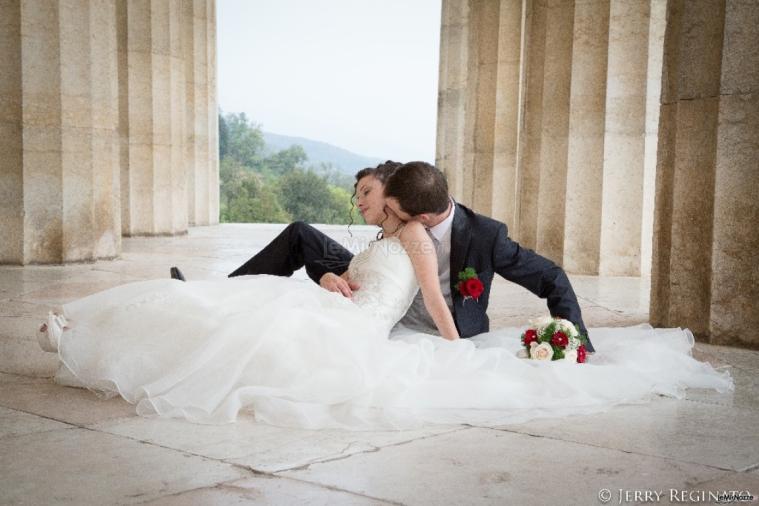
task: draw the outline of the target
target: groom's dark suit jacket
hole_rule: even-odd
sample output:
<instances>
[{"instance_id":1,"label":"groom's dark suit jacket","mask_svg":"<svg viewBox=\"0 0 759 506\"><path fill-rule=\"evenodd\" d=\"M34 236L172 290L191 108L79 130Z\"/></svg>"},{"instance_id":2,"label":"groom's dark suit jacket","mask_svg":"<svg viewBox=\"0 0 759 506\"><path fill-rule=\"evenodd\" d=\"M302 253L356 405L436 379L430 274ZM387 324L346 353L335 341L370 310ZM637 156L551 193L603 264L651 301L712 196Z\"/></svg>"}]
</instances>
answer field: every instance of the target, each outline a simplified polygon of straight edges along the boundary
<instances>
[{"instance_id":1,"label":"groom's dark suit jacket","mask_svg":"<svg viewBox=\"0 0 759 506\"><path fill-rule=\"evenodd\" d=\"M520 245L509 238L507 226L503 223L476 213L457 202L451 233L451 290L454 307L454 318L461 337L470 337L489 330L489 319L486 313L493 277L497 274L527 289L539 297L546 299L551 315L561 317L578 324L581 333L587 334L576 296L563 269L550 260ZM478 301L464 299L454 287L458 280L458 274L467 267L473 267L484 286L484 290ZM595 351L589 340L585 347L590 351Z\"/></svg>"}]
</instances>

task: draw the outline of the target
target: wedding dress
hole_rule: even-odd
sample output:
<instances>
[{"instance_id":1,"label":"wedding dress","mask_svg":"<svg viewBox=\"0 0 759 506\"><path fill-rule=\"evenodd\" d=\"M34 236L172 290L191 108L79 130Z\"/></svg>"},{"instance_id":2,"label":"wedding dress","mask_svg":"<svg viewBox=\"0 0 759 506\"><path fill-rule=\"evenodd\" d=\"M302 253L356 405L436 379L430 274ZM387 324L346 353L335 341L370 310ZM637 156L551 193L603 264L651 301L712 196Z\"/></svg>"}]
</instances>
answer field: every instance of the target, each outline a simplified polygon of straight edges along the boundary
<instances>
[{"instance_id":1,"label":"wedding dress","mask_svg":"<svg viewBox=\"0 0 759 506\"><path fill-rule=\"evenodd\" d=\"M353 257L349 275L361 285L351 300L325 290L310 281L263 275L208 281L183 282L167 279L131 283L107 290L62 306L68 327L55 337L60 366L55 380L63 384L88 388L103 396L121 395L144 416L179 417L200 423L232 423L241 411L249 411L260 421L276 425L309 428L336 427L353 429L408 428L427 423L505 424L538 418L600 412L622 403L644 402L657 394L682 398L686 387L712 388L725 393L733 388L731 375L692 358L693 337L688 330L641 327L590 329L597 352L586 364L518 359L521 328L500 329L469 339L447 341L437 336L408 332L388 337L391 328L406 312L418 289L410 259L396 237L373 242L368 249Z\"/></svg>"}]
</instances>

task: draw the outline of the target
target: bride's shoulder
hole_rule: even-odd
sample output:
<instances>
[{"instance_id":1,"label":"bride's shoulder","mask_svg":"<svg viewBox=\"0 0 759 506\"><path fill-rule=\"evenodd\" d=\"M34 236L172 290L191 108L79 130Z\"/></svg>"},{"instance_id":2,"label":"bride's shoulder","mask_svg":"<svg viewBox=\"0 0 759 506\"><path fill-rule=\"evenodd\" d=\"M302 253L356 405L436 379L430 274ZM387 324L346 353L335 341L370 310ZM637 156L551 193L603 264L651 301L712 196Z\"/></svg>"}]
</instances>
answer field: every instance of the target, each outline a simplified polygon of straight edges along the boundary
<instances>
[{"instance_id":1,"label":"bride's shoulder","mask_svg":"<svg viewBox=\"0 0 759 506\"><path fill-rule=\"evenodd\" d=\"M427 233L425 228L420 222L411 221L406 223L406 224L399 234L398 239L407 251L411 248L415 248L419 245L430 241L429 235Z\"/></svg>"},{"instance_id":2,"label":"bride's shoulder","mask_svg":"<svg viewBox=\"0 0 759 506\"><path fill-rule=\"evenodd\" d=\"M416 238L427 235L425 228L420 222L414 221L410 221L405 223L405 224L399 235L400 239L403 240L406 238Z\"/></svg>"}]
</instances>

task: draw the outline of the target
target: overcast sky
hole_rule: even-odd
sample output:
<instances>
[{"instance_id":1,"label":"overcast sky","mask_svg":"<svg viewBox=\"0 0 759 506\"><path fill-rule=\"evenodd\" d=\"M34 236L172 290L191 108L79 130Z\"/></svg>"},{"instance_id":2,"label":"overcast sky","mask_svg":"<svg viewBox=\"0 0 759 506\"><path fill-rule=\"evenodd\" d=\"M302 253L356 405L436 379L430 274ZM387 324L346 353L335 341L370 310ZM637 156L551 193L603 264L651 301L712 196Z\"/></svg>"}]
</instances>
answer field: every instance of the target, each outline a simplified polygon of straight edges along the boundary
<instances>
[{"instance_id":1,"label":"overcast sky","mask_svg":"<svg viewBox=\"0 0 759 506\"><path fill-rule=\"evenodd\" d=\"M424 160L434 163L441 0L217 0L218 42L218 83L219 105L224 112L244 112L267 131L324 141L363 155L404 161Z\"/></svg>"}]
</instances>

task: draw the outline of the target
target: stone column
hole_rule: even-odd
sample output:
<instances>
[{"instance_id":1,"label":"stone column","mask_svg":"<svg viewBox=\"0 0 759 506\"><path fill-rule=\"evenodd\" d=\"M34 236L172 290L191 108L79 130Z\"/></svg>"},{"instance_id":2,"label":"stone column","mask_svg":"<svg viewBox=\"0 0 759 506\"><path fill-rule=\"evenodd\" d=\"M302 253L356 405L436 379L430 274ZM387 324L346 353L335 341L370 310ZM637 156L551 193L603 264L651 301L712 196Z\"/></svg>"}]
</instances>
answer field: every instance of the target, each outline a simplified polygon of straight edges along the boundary
<instances>
[{"instance_id":1,"label":"stone column","mask_svg":"<svg viewBox=\"0 0 759 506\"><path fill-rule=\"evenodd\" d=\"M470 48L468 65L467 100L465 126L464 169L464 198L475 211L488 215L492 213L493 179L492 181L496 95L496 85L498 58L499 3L488 0L471 0L469 10L469 26Z\"/></svg>"},{"instance_id":2,"label":"stone column","mask_svg":"<svg viewBox=\"0 0 759 506\"><path fill-rule=\"evenodd\" d=\"M186 103L184 129L184 154L186 174L188 219L191 224L204 225L218 223L218 110L216 96L216 61L215 2L211 0L182 0L183 25L182 30L182 43L184 55L184 71L186 86Z\"/></svg>"},{"instance_id":3,"label":"stone column","mask_svg":"<svg viewBox=\"0 0 759 506\"><path fill-rule=\"evenodd\" d=\"M2 249L2 263L56 263L114 257L120 253L119 215L118 168L115 133L116 121L116 66L115 13L113 1L65 0L55 3L27 0L3 4L3 20L9 30L3 30L3 62L8 64L8 75L3 77L3 121L9 137L2 136L9 158L3 157L3 193L7 194L10 206L3 206L2 236L11 238Z\"/></svg>"},{"instance_id":4,"label":"stone column","mask_svg":"<svg viewBox=\"0 0 759 506\"><path fill-rule=\"evenodd\" d=\"M192 158L192 165L188 165L188 212L191 223L204 223L203 216L207 215L208 189L207 165L208 155L208 93L206 41L207 37L207 12L205 0L189 0L184 3L191 5L191 17L185 21L192 26L192 35L185 43L186 73L188 94L192 99L188 102L185 140L189 142L187 148Z\"/></svg>"},{"instance_id":5,"label":"stone column","mask_svg":"<svg viewBox=\"0 0 759 506\"><path fill-rule=\"evenodd\" d=\"M518 157L520 113L522 104L520 91L522 78L522 40L523 4L522 0L501 0L499 14L498 47L496 78L495 115L493 157L490 198L491 202L490 216L509 225L512 235L516 225L519 207L519 188Z\"/></svg>"},{"instance_id":6,"label":"stone column","mask_svg":"<svg viewBox=\"0 0 759 506\"><path fill-rule=\"evenodd\" d=\"M446 174L450 192L457 200L464 202L463 190L464 182L463 162L464 133L468 60L469 46L468 42L469 36L469 3L464 0L443 0L441 18L440 64L438 102L438 114L436 148L436 165Z\"/></svg>"},{"instance_id":7,"label":"stone column","mask_svg":"<svg viewBox=\"0 0 759 506\"><path fill-rule=\"evenodd\" d=\"M646 101L644 164L643 185L642 220L641 262L640 275L644 277L650 277L651 273L655 186L660 105L664 33L666 25L666 0L651 0L650 12Z\"/></svg>"},{"instance_id":8,"label":"stone column","mask_svg":"<svg viewBox=\"0 0 759 506\"><path fill-rule=\"evenodd\" d=\"M218 105L217 80L217 33L216 0L207 0L207 43L206 47L208 52L207 60L208 70L208 124L207 122L209 145L208 152L209 194L208 213L206 221L202 223L196 221L196 224L206 224L213 225L219 223L220 207L219 152L218 123L218 117L219 109Z\"/></svg>"},{"instance_id":9,"label":"stone column","mask_svg":"<svg viewBox=\"0 0 759 506\"><path fill-rule=\"evenodd\" d=\"M597 274L599 267L601 221L603 160L604 156L606 84L610 0L577 0L575 4L570 101L565 220L564 267L568 272L584 274Z\"/></svg>"},{"instance_id":10,"label":"stone column","mask_svg":"<svg viewBox=\"0 0 759 506\"><path fill-rule=\"evenodd\" d=\"M13 0L4 0L0 5L0 49L0 123L0 236L4 237L0 242L0 263L23 263L24 256L23 146L22 137L22 41L21 36L22 26L21 7L20 2Z\"/></svg>"},{"instance_id":11,"label":"stone column","mask_svg":"<svg viewBox=\"0 0 759 506\"><path fill-rule=\"evenodd\" d=\"M606 104L606 128L604 148L603 187L601 222L600 274L607 275L639 276L641 263L642 219L645 142L646 90L648 59L649 0L612 0L610 10L608 64Z\"/></svg>"},{"instance_id":12,"label":"stone column","mask_svg":"<svg viewBox=\"0 0 759 506\"><path fill-rule=\"evenodd\" d=\"M122 113L125 117L128 142L128 165L123 169L122 178L124 204L121 211L128 216L123 220L123 235L154 235L184 233L187 229L186 177L184 169L184 69L181 30L181 11L179 0L153 0L131 1L120 0L126 4L125 13L119 20L126 23L126 51L127 71L120 84L126 89L126 99L121 101Z\"/></svg>"},{"instance_id":13,"label":"stone column","mask_svg":"<svg viewBox=\"0 0 759 506\"><path fill-rule=\"evenodd\" d=\"M759 327L759 313L755 311L759 288L757 273L759 240L754 228L759 219L755 190L759 183L759 98L759 5L753 2L693 2L671 0L667 9L655 209L651 305L651 321L653 325L689 327L701 341L758 348L759 338L751 329Z\"/></svg>"},{"instance_id":14,"label":"stone column","mask_svg":"<svg viewBox=\"0 0 759 506\"><path fill-rule=\"evenodd\" d=\"M524 114L523 135L520 136L520 155L518 159L520 197L518 221L518 233L513 236L524 246L535 250L537 243L541 156L543 121L543 97L546 33L546 10L545 0L535 0L526 3L525 16L525 47L523 53L524 60L522 68L525 75L523 81L523 99Z\"/></svg>"},{"instance_id":15,"label":"stone column","mask_svg":"<svg viewBox=\"0 0 759 506\"><path fill-rule=\"evenodd\" d=\"M569 106L572 60L572 49L574 10L574 0L554 0L546 4L545 30L546 34L544 55L542 97L542 122L540 153L540 179L538 195L537 224L537 250L543 255L560 264L563 262L564 244L565 205L569 124Z\"/></svg>"}]
</instances>

